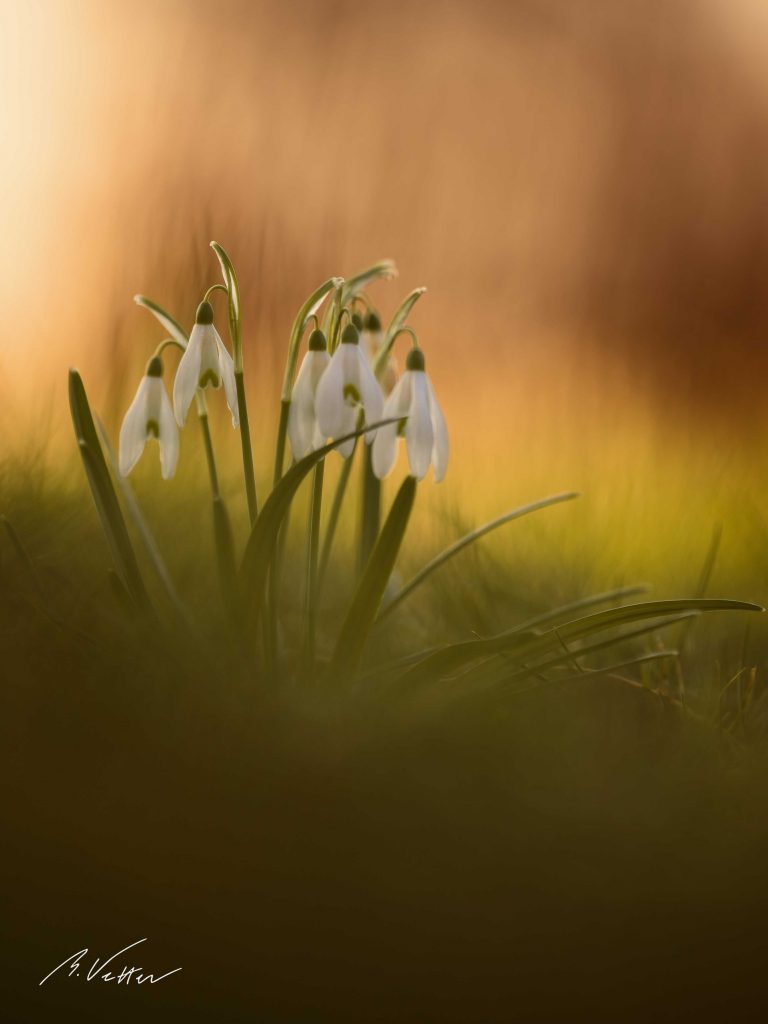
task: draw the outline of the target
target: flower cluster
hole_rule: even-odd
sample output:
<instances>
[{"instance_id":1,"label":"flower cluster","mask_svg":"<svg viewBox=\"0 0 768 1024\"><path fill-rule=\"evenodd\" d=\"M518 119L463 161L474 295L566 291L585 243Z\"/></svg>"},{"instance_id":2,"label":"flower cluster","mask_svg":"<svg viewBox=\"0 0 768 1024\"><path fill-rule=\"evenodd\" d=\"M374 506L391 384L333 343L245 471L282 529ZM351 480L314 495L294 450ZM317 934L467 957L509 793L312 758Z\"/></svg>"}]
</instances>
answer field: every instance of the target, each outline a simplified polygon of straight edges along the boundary
<instances>
[{"instance_id":1,"label":"flower cluster","mask_svg":"<svg viewBox=\"0 0 768 1024\"><path fill-rule=\"evenodd\" d=\"M359 419L368 424L390 419L397 420L366 434L366 442L373 445L372 465L375 475L383 479L392 469L396 460L398 438L405 438L411 475L421 480L433 464L436 481L443 479L447 467L449 444L445 421L425 369L423 350L415 346L408 356L405 373L397 380L393 360L386 361L385 379L391 384L385 401L383 389L373 372L372 366L381 347L381 341L364 329L362 348L357 327L351 322L344 329L340 343L332 357L327 354L325 337L320 330L314 330L294 388L289 419L289 437L295 459L300 459L326 442L354 431ZM355 440L347 440L337 449L343 457L349 457ZM374 323L381 332L377 317Z\"/></svg>"},{"instance_id":2,"label":"flower cluster","mask_svg":"<svg viewBox=\"0 0 768 1024\"><path fill-rule=\"evenodd\" d=\"M432 464L436 482L444 478L450 450L445 421L426 371L424 355L411 328L402 328L395 333L409 332L414 342L401 376L391 353L393 337L386 346L379 316L370 309L364 318L344 307L350 320L339 334L338 322L331 335L337 343L330 353L326 335L317 325L310 335L308 347L292 388L286 430L294 457L297 461L326 444L366 426L389 420L395 421L365 433L365 442L372 447L371 465L376 477L384 478L395 465L398 439L405 440L411 475L422 480ZM235 364L214 325L214 309L206 297L198 307L195 323L185 344L178 336L163 343L149 363L135 397L124 418L120 434L119 467L123 476L129 474L140 458L149 438L159 442L162 477L167 480L175 473L179 452L179 428L183 428L194 397L208 388L223 389L235 429L240 426ZM168 343L184 348L173 386L173 406L162 382L163 364L161 353ZM348 459L355 447L354 437L336 447L341 456Z\"/></svg>"}]
</instances>

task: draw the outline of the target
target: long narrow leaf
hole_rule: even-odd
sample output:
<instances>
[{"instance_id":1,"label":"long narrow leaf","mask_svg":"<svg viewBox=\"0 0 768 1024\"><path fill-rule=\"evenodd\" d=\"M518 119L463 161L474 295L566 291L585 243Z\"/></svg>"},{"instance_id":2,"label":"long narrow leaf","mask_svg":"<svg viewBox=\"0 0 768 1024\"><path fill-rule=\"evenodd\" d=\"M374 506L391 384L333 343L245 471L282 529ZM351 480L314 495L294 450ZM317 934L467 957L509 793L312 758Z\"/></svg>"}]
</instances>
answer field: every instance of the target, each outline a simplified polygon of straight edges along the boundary
<instances>
[{"instance_id":1,"label":"long narrow leaf","mask_svg":"<svg viewBox=\"0 0 768 1024\"><path fill-rule=\"evenodd\" d=\"M648 602L611 609L577 619L541 634L530 637L515 631L509 631L487 639L467 641L441 648L412 667L403 678L415 681L442 677L476 661L492 655L508 652L519 659L528 659L559 645L558 636L566 641L581 638L603 630L650 618L658 618L693 611L737 610L746 611L763 611L763 607L747 602L721 599L681 599L675 600Z\"/></svg>"},{"instance_id":2,"label":"long narrow leaf","mask_svg":"<svg viewBox=\"0 0 768 1024\"><path fill-rule=\"evenodd\" d=\"M215 253L219 261L228 296L228 315L230 332L233 348L235 367L236 371L242 369L241 328L241 307L239 289L236 274L231 261L224 248L215 241L211 241L210 246Z\"/></svg>"},{"instance_id":3,"label":"long narrow leaf","mask_svg":"<svg viewBox=\"0 0 768 1024\"><path fill-rule=\"evenodd\" d=\"M465 548L502 525L544 508L579 497L579 492L567 492L539 500L511 511L465 535L438 555L413 577L380 612L378 622L383 619L435 571Z\"/></svg>"},{"instance_id":4,"label":"long narrow leaf","mask_svg":"<svg viewBox=\"0 0 768 1024\"><path fill-rule=\"evenodd\" d=\"M72 419L86 473L103 528L111 550L115 565L134 601L141 607L149 608L149 600L125 523L99 441L83 383L78 371L71 369L69 375L69 396Z\"/></svg>"},{"instance_id":5,"label":"long narrow leaf","mask_svg":"<svg viewBox=\"0 0 768 1024\"><path fill-rule=\"evenodd\" d=\"M350 605L346 618L342 626L328 670L330 676L346 676L357 668L374 621L383 594L392 572L405 534L415 498L417 482L414 477L408 476L401 485Z\"/></svg>"},{"instance_id":6,"label":"long narrow leaf","mask_svg":"<svg viewBox=\"0 0 768 1024\"><path fill-rule=\"evenodd\" d=\"M516 627L519 630L530 629L555 620L567 614L600 604L630 596L636 596L648 592L650 588L647 584L637 584L604 592L574 601L525 620Z\"/></svg>"}]
</instances>

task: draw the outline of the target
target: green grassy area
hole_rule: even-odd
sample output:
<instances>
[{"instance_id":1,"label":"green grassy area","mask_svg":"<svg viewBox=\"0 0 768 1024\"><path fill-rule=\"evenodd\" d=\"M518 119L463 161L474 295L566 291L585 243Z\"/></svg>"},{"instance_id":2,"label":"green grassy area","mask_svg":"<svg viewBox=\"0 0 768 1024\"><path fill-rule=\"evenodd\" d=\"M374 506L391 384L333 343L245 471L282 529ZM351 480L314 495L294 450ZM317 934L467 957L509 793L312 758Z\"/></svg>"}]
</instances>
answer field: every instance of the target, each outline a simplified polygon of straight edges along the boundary
<instances>
[{"instance_id":1,"label":"green grassy area","mask_svg":"<svg viewBox=\"0 0 768 1024\"><path fill-rule=\"evenodd\" d=\"M80 467L73 459L54 476L7 463L3 478L4 506L23 550L2 538L5 789L12 888L7 963L17 975L8 998L18 1020L38 1020L54 1012L77 1019L366 1020L549 1020L750 1019L761 1003L767 830L761 616L746 612L718 612L650 633L579 661L581 668L608 666L667 648L681 654L589 677L570 660L514 688L423 679L415 693L375 677L376 666L436 643L494 634L591 592L553 573L545 544L514 544L535 517L507 525L442 568L373 634L360 678L298 678L287 662L270 680L260 675L222 612L206 492L191 485L174 501L148 503L148 517L190 615L190 627L176 625L144 555L140 560L163 625L128 616L106 573L111 562ZM38 976L83 944L116 949L147 934L157 962L183 965L180 977L116 1003L114 991L79 988L66 979L37 988ZM357 571L352 516L324 592L318 650L327 657ZM301 628L304 510L297 507L284 558L280 639L289 653ZM436 543L416 507L414 540L399 571L407 578ZM578 502L536 513L564 538ZM463 529L446 514L439 532L454 536Z\"/></svg>"}]
</instances>

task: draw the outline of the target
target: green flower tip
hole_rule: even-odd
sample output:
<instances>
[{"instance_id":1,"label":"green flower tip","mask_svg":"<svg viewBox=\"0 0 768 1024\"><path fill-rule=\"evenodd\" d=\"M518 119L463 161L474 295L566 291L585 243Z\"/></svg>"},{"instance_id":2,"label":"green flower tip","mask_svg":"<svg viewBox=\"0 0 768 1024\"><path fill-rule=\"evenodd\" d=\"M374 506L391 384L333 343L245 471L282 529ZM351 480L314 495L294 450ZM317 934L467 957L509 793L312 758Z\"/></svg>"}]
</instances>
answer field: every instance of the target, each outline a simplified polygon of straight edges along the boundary
<instances>
[{"instance_id":1,"label":"green flower tip","mask_svg":"<svg viewBox=\"0 0 768 1024\"><path fill-rule=\"evenodd\" d=\"M359 332L363 330L363 320L358 312L354 312L351 316L351 321Z\"/></svg>"},{"instance_id":2,"label":"green flower tip","mask_svg":"<svg viewBox=\"0 0 768 1024\"><path fill-rule=\"evenodd\" d=\"M414 371L424 371L425 367L425 360L423 352L420 348L413 348L408 353L406 360L406 369Z\"/></svg>"},{"instance_id":3,"label":"green flower tip","mask_svg":"<svg viewBox=\"0 0 768 1024\"><path fill-rule=\"evenodd\" d=\"M148 363L146 371L146 376L151 377L162 377L163 373L163 366L162 359L158 356L154 356Z\"/></svg>"},{"instance_id":4,"label":"green flower tip","mask_svg":"<svg viewBox=\"0 0 768 1024\"><path fill-rule=\"evenodd\" d=\"M370 310L366 315L364 322L364 329L373 333L380 332L382 328L380 319L376 313Z\"/></svg>"},{"instance_id":5,"label":"green flower tip","mask_svg":"<svg viewBox=\"0 0 768 1024\"><path fill-rule=\"evenodd\" d=\"M207 301L203 301L198 307L196 315L196 324L211 325L214 319L213 306Z\"/></svg>"},{"instance_id":6,"label":"green flower tip","mask_svg":"<svg viewBox=\"0 0 768 1024\"><path fill-rule=\"evenodd\" d=\"M359 333L357 328L352 323L348 323L343 330L341 338L341 343L346 344L359 344Z\"/></svg>"},{"instance_id":7,"label":"green flower tip","mask_svg":"<svg viewBox=\"0 0 768 1024\"><path fill-rule=\"evenodd\" d=\"M316 329L311 334L308 345L310 351L325 351L327 348L327 343L326 338L322 330Z\"/></svg>"}]
</instances>

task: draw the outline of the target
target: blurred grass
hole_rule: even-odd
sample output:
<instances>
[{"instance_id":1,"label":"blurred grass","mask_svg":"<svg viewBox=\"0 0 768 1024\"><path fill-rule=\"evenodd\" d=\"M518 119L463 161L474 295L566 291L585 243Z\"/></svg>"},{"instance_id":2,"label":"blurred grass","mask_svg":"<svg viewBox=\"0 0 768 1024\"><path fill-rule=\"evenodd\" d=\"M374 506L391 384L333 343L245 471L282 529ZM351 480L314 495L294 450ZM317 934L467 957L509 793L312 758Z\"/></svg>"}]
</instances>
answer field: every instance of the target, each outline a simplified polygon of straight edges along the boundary
<instances>
[{"instance_id":1,"label":"blurred grass","mask_svg":"<svg viewBox=\"0 0 768 1024\"><path fill-rule=\"evenodd\" d=\"M106 578L107 551L73 457L51 474L6 461L1 482L7 512L32 560L37 582L6 537L1 538L4 789L13 888L7 911L14 939L4 955L16 979L6 997L17 1019L38 1020L54 1012L82 1019L152 1019L453 1021L671 1019L680 1014L745 1020L762 999L766 855L765 650L762 622L724 615L695 623L678 664L659 663L604 678L584 678L498 699L455 700L455 687L412 702L385 690L330 680L319 689L287 683L264 689L231 643L219 605L205 489L190 469L167 489L144 467L136 485L178 587L193 608L194 631L151 632L127 622ZM609 557L585 561L571 503L516 523L465 553L408 600L373 647L370 663L441 640L488 633L616 580ZM146 933L154 960L185 967L178 980L126 1001L67 981L36 988L45 970L85 944L111 951ZM439 499L427 487L405 561L414 565L466 523L466 515L433 515ZM284 630L292 629L302 572L297 528L287 544ZM321 630L332 636L348 581L343 545L334 564ZM231 482L230 493L242 539L244 500ZM688 574L699 577L707 549Z\"/></svg>"}]
</instances>

